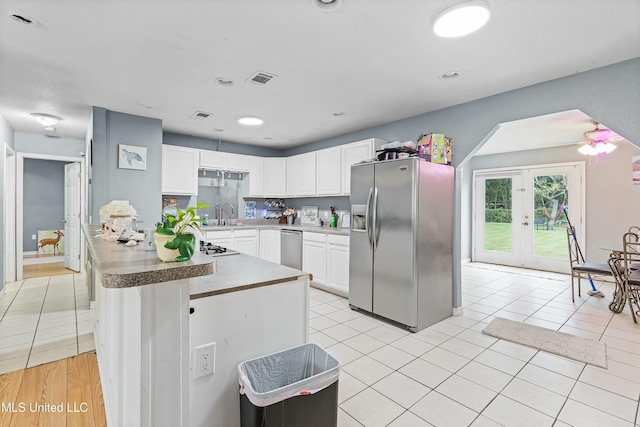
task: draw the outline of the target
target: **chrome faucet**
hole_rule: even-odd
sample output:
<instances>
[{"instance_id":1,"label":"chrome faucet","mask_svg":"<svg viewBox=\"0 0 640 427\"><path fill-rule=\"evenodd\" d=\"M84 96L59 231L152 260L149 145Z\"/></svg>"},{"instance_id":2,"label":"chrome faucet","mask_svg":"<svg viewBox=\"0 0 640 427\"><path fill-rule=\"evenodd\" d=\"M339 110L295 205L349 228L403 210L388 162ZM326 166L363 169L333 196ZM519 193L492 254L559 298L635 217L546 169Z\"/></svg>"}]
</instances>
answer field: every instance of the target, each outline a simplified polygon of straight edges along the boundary
<instances>
[{"instance_id":1,"label":"chrome faucet","mask_svg":"<svg viewBox=\"0 0 640 427\"><path fill-rule=\"evenodd\" d=\"M231 208L231 214L229 218L227 219L231 219L233 216L234 210L233 205L228 202L224 202L219 206L218 213L218 225L226 225L223 220L222 217L223 208L226 204L227 205Z\"/></svg>"}]
</instances>

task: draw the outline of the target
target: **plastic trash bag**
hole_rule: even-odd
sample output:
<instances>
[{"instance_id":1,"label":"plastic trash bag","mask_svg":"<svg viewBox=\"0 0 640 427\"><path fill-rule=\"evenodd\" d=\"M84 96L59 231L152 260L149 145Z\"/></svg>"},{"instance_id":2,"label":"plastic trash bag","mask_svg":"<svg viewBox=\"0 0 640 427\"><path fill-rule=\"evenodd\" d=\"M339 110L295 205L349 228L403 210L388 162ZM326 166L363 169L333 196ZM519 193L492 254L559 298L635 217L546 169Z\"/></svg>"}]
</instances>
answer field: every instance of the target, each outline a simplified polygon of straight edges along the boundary
<instances>
[{"instance_id":1,"label":"plastic trash bag","mask_svg":"<svg viewBox=\"0 0 640 427\"><path fill-rule=\"evenodd\" d=\"M258 407L265 407L295 396L313 394L324 389L338 380L339 374L339 362L323 349L315 344L310 343L286 350L243 362L238 365L240 389L240 394L245 394L251 403Z\"/></svg>"}]
</instances>

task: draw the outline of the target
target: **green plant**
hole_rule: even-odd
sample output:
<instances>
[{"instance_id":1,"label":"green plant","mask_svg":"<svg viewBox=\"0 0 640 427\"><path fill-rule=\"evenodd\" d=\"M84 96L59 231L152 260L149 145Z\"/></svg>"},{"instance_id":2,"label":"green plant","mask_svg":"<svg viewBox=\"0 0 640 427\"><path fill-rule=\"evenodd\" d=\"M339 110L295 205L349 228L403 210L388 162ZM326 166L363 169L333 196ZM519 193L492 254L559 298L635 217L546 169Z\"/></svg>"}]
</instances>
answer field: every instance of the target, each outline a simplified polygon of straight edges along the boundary
<instances>
[{"instance_id":1,"label":"green plant","mask_svg":"<svg viewBox=\"0 0 640 427\"><path fill-rule=\"evenodd\" d=\"M177 216L164 213L165 221L156 223L156 233L167 235L176 235L189 233L190 228L194 230L201 231L199 224L203 222L201 218L196 218L196 211L199 209L209 208L212 206L202 203L198 203L195 207L191 206L185 210L177 209Z\"/></svg>"}]
</instances>

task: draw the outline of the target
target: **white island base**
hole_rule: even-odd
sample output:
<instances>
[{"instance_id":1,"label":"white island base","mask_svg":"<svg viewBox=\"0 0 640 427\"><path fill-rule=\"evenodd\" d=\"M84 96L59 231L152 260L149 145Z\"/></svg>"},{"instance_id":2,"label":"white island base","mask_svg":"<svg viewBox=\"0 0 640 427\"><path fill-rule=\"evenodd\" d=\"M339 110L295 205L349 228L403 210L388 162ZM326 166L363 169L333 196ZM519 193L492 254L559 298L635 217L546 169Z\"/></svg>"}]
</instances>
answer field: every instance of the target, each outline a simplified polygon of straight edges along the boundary
<instances>
[{"instance_id":1,"label":"white island base","mask_svg":"<svg viewBox=\"0 0 640 427\"><path fill-rule=\"evenodd\" d=\"M308 342L308 334L308 278L300 279L191 300L190 306L195 310L190 316L189 340L190 356L190 415L192 427L240 427L240 407L237 365L241 362ZM214 374L195 379L195 347L215 342Z\"/></svg>"}]
</instances>

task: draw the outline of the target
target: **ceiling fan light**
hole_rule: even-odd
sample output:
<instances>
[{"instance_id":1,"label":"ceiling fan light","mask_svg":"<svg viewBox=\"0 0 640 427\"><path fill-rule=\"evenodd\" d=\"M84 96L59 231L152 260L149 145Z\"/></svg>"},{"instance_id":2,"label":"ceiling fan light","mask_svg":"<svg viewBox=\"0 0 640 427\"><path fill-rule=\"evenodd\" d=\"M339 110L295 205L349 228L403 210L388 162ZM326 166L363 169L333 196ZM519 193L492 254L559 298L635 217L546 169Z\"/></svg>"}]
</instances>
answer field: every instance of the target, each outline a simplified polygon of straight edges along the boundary
<instances>
[{"instance_id":1,"label":"ceiling fan light","mask_svg":"<svg viewBox=\"0 0 640 427\"><path fill-rule=\"evenodd\" d=\"M490 17L490 11L486 2L478 1L470 1L458 4L446 9L437 16L433 24L433 30L435 34L441 37L450 38L459 37L469 34L478 30L486 24Z\"/></svg>"},{"instance_id":2,"label":"ceiling fan light","mask_svg":"<svg viewBox=\"0 0 640 427\"><path fill-rule=\"evenodd\" d=\"M594 147L590 144L586 144L578 148L578 150L581 154L586 155L596 155L597 153Z\"/></svg>"},{"instance_id":3,"label":"ceiling fan light","mask_svg":"<svg viewBox=\"0 0 640 427\"><path fill-rule=\"evenodd\" d=\"M611 153L613 151L617 148L617 146L611 143L605 143L607 144L603 144L605 148L604 147L604 152L607 154Z\"/></svg>"}]
</instances>

